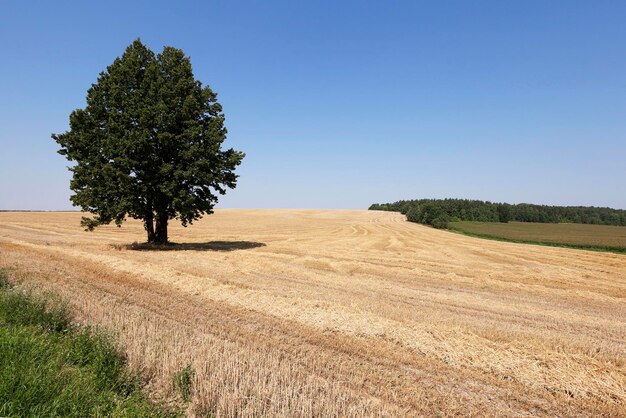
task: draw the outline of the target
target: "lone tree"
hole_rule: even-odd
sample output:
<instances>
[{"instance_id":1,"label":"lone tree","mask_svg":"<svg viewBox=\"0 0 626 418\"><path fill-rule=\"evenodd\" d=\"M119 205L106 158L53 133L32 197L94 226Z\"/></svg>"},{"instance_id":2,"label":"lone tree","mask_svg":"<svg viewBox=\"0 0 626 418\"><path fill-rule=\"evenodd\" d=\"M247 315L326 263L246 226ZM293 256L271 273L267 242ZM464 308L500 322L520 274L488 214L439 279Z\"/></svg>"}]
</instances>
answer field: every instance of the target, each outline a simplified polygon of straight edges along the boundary
<instances>
[{"instance_id":1,"label":"lone tree","mask_svg":"<svg viewBox=\"0 0 626 418\"><path fill-rule=\"evenodd\" d=\"M82 217L81 224L91 231L96 226L113 222L119 227L127 216L144 221L148 242L165 244L168 240L168 220L178 218L184 227L206 214L211 214L220 194L225 194L227 188L235 188L238 176L233 172L245 155L232 149L222 150L221 146L226 137L222 107L217 101L217 94L194 78L190 61L179 48L166 47L157 56L138 39L98 77L87 93L87 107L72 112L70 116L70 131L51 136L62 147L58 152L76 164L69 168L73 175L70 186L75 193L71 198L72 203L93 214L93 218Z\"/></svg>"}]
</instances>

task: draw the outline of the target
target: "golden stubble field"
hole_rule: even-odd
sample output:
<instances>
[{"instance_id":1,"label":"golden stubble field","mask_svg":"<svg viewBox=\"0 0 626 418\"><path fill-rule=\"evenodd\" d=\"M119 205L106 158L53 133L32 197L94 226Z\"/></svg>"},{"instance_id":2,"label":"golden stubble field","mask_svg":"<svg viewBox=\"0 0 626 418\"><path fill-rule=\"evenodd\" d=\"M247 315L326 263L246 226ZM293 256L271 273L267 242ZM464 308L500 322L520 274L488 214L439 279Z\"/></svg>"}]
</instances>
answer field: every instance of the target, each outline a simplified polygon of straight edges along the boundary
<instances>
[{"instance_id":1,"label":"golden stubble field","mask_svg":"<svg viewBox=\"0 0 626 418\"><path fill-rule=\"evenodd\" d=\"M626 409L626 256L622 255L481 240L406 222L401 214L370 211L279 210L221 210L186 229L172 224L171 240L186 244L173 251L140 251L128 245L145 239L142 224L130 220L120 229L110 225L88 234L79 227L80 213L0 213L0 267L9 267L14 278L40 290L53 290L68 299L80 320L114 329L132 368L141 372L156 399L175 399L173 376L189 364L195 371L189 415L214 414L221 416L366 416L467 415L508 416L531 415L587 416L592 415L623 416Z\"/></svg>"}]
</instances>

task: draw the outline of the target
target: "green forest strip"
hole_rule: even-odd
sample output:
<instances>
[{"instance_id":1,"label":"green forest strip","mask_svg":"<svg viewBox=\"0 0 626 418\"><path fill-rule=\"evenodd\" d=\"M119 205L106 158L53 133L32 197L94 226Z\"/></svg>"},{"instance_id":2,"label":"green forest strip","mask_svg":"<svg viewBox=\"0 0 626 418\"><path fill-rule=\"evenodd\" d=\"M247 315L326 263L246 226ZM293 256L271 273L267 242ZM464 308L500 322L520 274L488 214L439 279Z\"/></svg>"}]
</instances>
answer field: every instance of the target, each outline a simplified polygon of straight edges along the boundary
<instances>
[{"instance_id":1,"label":"green forest strip","mask_svg":"<svg viewBox=\"0 0 626 418\"><path fill-rule=\"evenodd\" d=\"M478 233L466 231L460 228L449 227L448 230L468 236L492 240L506 242L537 245L586 250L593 251L617 253L618 254L626 254L626 248L622 247L604 246L577 244L572 244L553 242L538 241L514 239L488 234Z\"/></svg>"},{"instance_id":2,"label":"green forest strip","mask_svg":"<svg viewBox=\"0 0 626 418\"><path fill-rule=\"evenodd\" d=\"M150 417L177 416L181 414L150 402L141 387L139 378L126 369L123 355L115 348L111 338L103 332L90 328L73 325L70 316L62 303L54 298L45 300L12 286L6 271L0 270L0 416L23 417L29 416L66 417L108 416L115 417Z\"/></svg>"},{"instance_id":3,"label":"green forest strip","mask_svg":"<svg viewBox=\"0 0 626 418\"><path fill-rule=\"evenodd\" d=\"M510 221L544 223L566 223L626 226L626 210L601 207L567 206L554 206L530 204L523 203L519 204L497 203L486 201L463 199L418 199L416 200L401 200L393 203L373 204L368 208L372 210L383 210L400 212L406 215L409 221L430 225L442 229L447 228L448 222L463 221L496 222L506 223Z\"/></svg>"}]
</instances>

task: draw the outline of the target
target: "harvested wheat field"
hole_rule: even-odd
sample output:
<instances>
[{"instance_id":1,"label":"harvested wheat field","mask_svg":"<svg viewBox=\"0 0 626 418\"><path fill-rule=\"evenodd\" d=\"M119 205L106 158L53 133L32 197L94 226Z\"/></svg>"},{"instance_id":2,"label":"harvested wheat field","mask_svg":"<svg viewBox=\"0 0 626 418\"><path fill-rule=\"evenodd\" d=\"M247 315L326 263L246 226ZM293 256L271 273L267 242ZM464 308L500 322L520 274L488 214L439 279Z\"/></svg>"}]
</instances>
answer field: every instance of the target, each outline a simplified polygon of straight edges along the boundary
<instances>
[{"instance_id":1,"label":"harvested wheat field","mask_svg":"<svg viewBox=\"0 0 626 418\"><path fill-rule=\"evenodd\" d=\"M79 227L80 213L0 213L0 267L9 267L13 278L66 296L80 320L113 329L127 354L130 366L142 373L156 399L176 399L173 376L188 365L194 370L189 415L248 416L359 416L480 415L623 416L626 409L626 256L622 255L481 240L406 222L401 214L370 211L274 210L221 210L186 229L172 224L170 239L181 244L168 251L148 250L132 242L145 240L142 224L128 220L120 230L112 225L88 234Z\"/></svg>"}]
</instances>

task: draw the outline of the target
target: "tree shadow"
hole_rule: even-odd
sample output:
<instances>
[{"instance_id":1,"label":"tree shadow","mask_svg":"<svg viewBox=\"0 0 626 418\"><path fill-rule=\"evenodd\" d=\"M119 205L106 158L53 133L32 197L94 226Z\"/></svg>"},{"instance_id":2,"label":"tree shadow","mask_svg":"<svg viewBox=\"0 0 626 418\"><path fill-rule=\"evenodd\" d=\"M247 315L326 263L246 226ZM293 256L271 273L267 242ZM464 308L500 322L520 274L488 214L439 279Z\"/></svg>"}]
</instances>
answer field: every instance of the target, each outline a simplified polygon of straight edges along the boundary
<instances>
[{"instance_id":1,"label":"tree shadow","mask_svg":"<svg viewBox=\"0 0 626 418\"><path fill-rule=\"evenodd\" d=\"M135 242L131 244L114 245L115 248L119 250L124 249L138 251L222 251L224 252L257 248L266 246L265 243L249 241L209 241L211 242L188 243L171 243L163 244L141 243Z\"/></svg>"}]
</instances>

